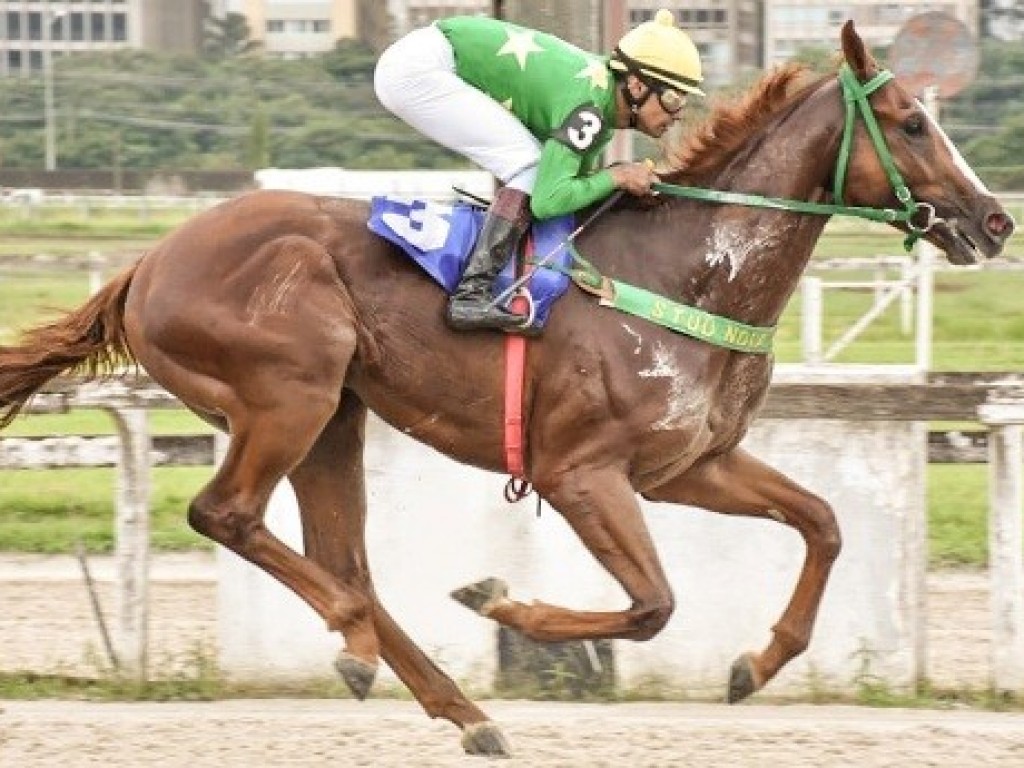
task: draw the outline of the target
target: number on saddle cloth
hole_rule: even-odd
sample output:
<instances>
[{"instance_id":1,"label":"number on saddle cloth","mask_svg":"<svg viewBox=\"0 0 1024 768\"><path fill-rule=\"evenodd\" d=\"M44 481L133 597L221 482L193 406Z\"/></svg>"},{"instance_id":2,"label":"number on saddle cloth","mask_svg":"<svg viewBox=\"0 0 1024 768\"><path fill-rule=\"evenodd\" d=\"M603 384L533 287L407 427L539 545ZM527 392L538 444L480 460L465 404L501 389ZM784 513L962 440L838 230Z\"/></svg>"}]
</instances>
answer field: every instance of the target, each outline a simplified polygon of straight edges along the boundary
<instances>
[{"instance_id":1,"label":"number on saddle cloth","mask_svg":"<svg viewBox=\"0 0 1024 768\"><path fill-rule=\"evenodd\" d=\"M389 195L372 197L370 217L367 224L371 231L396 245L450 294L454 290L466 266L470 252L482 228L486 212L475 206L462 202L444 203ZM566 270L570 267L572 256L566 242L574 227L574 216L568 215L533 223L531 232L533 243L533 260L545 259L558 248L558 252L549 261L550 265ZM536 314L532 329L544 328L553 302L568 288L569 279L563 271L539 268L526 284L534 300ZM514 265L511 261L502 271L495 283L496 296L515 281Z\"/></svg>"}]
</instances>

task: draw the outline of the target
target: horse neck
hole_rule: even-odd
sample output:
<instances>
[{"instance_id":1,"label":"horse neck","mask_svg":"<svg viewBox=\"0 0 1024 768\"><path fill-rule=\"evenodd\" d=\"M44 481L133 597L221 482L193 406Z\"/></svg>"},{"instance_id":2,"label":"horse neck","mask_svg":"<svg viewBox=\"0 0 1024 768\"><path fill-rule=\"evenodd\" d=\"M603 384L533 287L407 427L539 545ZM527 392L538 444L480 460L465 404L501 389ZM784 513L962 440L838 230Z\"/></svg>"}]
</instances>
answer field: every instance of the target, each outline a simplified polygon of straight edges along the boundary
<instances>
[{"instance_id":1,"label":"horse neck","mask_svg":"<svg viewBox=\"0 0 1024 768\"><path fill-rule=\"evenodd\" d=\"M635 276L644 287L685 303L750 324L767 325L776 323L797 285L828 218L736 205L724 205L673 199L651 210L635 212L636 219L625 226L646 239L641 263L643 274ZM839 147L842 129L841 101L833 88L821 88L786 114L775 119L754 136L711 178L695 186L801 200L820 201L825 197Z\"/></svg>"}]
</instances>

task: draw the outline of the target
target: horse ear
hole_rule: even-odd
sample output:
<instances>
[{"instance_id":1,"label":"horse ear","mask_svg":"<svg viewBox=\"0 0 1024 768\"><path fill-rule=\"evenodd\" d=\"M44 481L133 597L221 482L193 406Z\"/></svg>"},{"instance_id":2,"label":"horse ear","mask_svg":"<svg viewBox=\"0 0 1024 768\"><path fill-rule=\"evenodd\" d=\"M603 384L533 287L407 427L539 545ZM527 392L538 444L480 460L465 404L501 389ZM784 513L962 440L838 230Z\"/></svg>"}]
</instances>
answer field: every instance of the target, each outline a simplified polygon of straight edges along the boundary
<instances>
[{"instance_id":1,"label":"horse ear","mask_svg":"<svg viewBox=\"0 0 1024 768\"><path fill-rule=\"evenodd\" d=\"M864 81L870 79L877 71L877 64L872 56L865 46L862 39L856 31L852 20L848 20L843 26L841 32L841 41L845 59L859 80Z\"/></svg>"}]
</instances>

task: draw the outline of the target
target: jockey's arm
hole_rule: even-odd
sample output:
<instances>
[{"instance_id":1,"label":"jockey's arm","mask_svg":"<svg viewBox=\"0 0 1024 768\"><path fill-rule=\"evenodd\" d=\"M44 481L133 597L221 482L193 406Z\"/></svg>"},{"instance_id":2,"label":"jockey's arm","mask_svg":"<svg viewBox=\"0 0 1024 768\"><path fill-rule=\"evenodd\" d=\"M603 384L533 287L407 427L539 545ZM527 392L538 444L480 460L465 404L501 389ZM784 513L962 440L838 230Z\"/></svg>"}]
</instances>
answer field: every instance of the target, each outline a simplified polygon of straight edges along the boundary
<instances>
[{"instance_id":1,"label":"jockey's arm","mask_svg":"<svg viewBox=\"0 0 1024 768\"><path fill-rule=\"evenodd\" d=\"M574 151L556 139L548 139L544 144L538 166L538 172L531 199L531 210L536 218L545 219L579 210L605 198L615 190L616 182L610 171L605 169L590 174L586 173L589 157Z\"/></svg>"}]
</instances>

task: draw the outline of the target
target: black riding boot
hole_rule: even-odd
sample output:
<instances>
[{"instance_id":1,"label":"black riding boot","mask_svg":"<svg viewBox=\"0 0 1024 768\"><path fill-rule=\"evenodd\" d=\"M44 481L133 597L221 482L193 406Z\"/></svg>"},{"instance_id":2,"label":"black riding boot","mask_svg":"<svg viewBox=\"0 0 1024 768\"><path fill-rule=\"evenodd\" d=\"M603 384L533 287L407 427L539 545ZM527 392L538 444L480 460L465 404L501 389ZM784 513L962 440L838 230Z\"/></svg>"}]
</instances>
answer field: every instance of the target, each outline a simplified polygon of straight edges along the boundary
<instances>
[{"instance_id":1,"label":"black riding boot","mask_svg":"<svg viewBox=\"0 0 1024 768\"><path fill-rule=\"evenodd\" d=\"M528 196L517 189L501 188L496 193L481 232L460 282L450 298L446 316L449 327L458 330L498 329L507 330L521 327L525 318L510 312L499 306L489 306L493 300L492 287L495 279L508 261L515 256L517 245L529 225Z\"/></svg>"}]
</instances>

